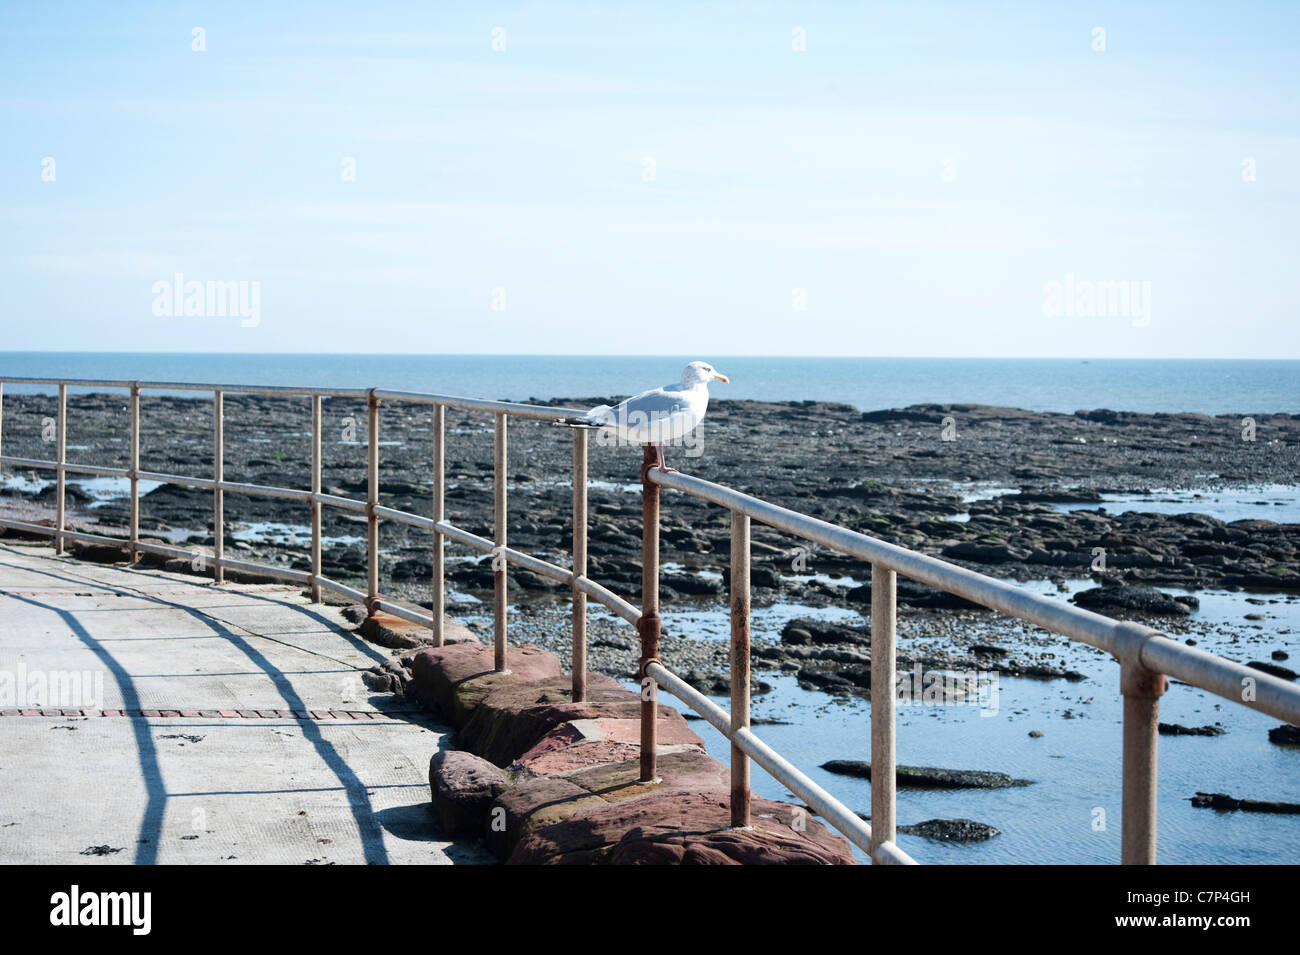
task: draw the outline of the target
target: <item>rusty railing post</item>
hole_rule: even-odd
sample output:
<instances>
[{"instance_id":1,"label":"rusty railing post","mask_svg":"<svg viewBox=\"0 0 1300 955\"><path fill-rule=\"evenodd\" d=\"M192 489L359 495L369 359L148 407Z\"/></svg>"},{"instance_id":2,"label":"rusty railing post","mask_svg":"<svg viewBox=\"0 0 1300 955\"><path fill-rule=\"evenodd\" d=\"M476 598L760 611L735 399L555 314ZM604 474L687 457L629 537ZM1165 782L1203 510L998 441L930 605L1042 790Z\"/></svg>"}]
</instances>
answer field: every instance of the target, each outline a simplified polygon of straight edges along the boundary
<instances>
[{"instance_id":1,"label":"rusty railing post","mask_svg":"<svg viewBox=\"0 0 1300 955\"><path fill-rule=\"evenodd\" d=\"M496 415L494 451L494 547L493 560L494 582L494 667L497 672L507 672L507 617L508 609L507 562L503 549L508 545L507 524L507 415L499 411Z\"/></svg>"},{"instance_id":2,"label":"rusty railing post","mask_svg":"<svg viewBox=\"0 0 1300 955\"><path fill-rule=\"evenodd\" d=\"M1122 865L1154 865L1156 861L1158 710L1160 697L1168 687L1167 676L1149 670L1137 663L1121 661L1121 692L1124 698L1123 711L1122 822L1121 838Z\"/></svg>"},{"instance_id":3,"label":"rusty railing post","mask_svg":"<svg viewBox=\"0 0 1300 955\"><path fill-rule=\"evenodd\" d=\"M65 527L66 447L67 385L59 383L58 388L57 429L56 521L56 554L63 554L65 549L63 534Z\"/></svg>"},{"instance_id":4,"label":"rusty railing post","mask_svg":"<svg viewBox=\"0 0 1300 955\"><path fill-rule=\"evenodd\" d=\"M749 516L731 510L730 622L731 626L731 693L730 724L733 732L750 725L750 623L751 601L750 574L750 520ZM744 829L750 825L750 768L748 756L733 742L730 755L731 777L731 826Z\"/></svg>"},{"instance_id":5,"label":"rusty railing post","mask_svg":"<svg viewBox=\"0 0 1300 955\"><path fill-rule=\"evenodd\" d=\"M577 587L577 579L586 576L588 568L587 537L588 511L588 450L587 431L582 428L574 428L572 488L573 492L572 537L572 566L575 582L572 592L572 659L571 663L572 701L579 702L585 701L586 685L587 625L587 595Z\"/></svg>"},{"instance_id":6,"label":"rusty railing post","mask_svg":"<svg viewBox=\"0 0 1300 955\"><path fill-rule=\"evenodd\" d=\"M224 397L221 389L214 389L214 509L213 532L214 541L213 580L217 583L224 582L224 571L222 565L224 554L224 489L220 486L224 479Z\"/></svg>"},{"instance_id":7,"label":"rusty railing post","mask_svg":"<svg viewBox=\"0 0 1300 955\"><path fill-rule=\"evenodd\" d=\"M368 394L368 445L367 462L368 476L367 489L367 609L369 617L378 614L379 587L379 553L380 549L378 516L375 510L379 502L379 400L371 387Z\"/></svg>"},{"instance_id":8,"label":"rusty railing post","mask_svg":"<svg viewBox=\"0 0 1300 955\"><path fill-rule=\"evenodd\" d=\"M882 844L896 840L896 754L895 741L896 719L896 572L873 562L871 576L871 686L870 709L871 731L871 830L870 851L873 863L875 850Z\"/></svg>"},{"instance_id":9,"label":"rusty railing post","mask_svg":"<svg viewBox=\"0 0 1300 955\"><path fill-rule=\"evenodd\" d=\"M140 506L138 473L140 465L140 392L139 381L132 383L130 390L130 423L129 476L130 491L129 522L130 559L133 563L139 560L140 554L138 547Z\"/></svg>"},{"instance_id":10,"label":"rusty railing post","mask_svg":"<svg viewBox=\"0 0 1300 955\"><path fill-rule=\"evenodd\" d=\"M312 603L320 603L322 595L320 580L322 565L322 506L319 497L322 490L322 465L323 400L321 394L312 395L312 470L311 487L312 491L311 514L311 578L310 589Z\"/></svg>"},{"instance_id":11,"label":"rusty railing post","mask_svg":"<svg viewBox=\"0 0 1300 955\"><path fill-rule=\"evenodd\" d=\"M660 488L649 480L649 471L658 463L654 446L645 444L642 471L643 521L642 559L643 563L642 586L642 610L637 626L641 641L640 675L641 679L641 717L640 782L656 782L657 744L657 683L645 671L651 662L658 662L661 621L659 614L659 520Z\"/></svg>"},{"instance_id":12,"label":"rusty railing post","mask_svg":"<svg viewBox=\"0 0 1300 955\"><path fill-rule=\"evenodd\" d=\"M431 614L433 645L441 647L444 643L445 587L445 536L437 528L437 524L445 520L445 405L435 404L433 408L433 470L432 513L435 526L433 530Z\"/></svg>"}]
</instances>

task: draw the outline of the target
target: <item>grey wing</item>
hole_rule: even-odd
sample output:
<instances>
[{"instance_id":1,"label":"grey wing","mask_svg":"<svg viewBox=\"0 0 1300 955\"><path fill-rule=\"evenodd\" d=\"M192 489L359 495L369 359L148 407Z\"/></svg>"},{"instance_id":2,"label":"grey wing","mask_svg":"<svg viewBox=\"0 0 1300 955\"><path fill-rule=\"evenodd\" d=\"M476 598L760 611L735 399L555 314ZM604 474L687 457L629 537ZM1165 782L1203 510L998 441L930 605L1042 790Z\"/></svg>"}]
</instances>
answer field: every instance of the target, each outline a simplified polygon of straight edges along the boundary
<instances>
[{"instance_id":1,"label":"grey wing","mask_svg":"<svg viewBox=\"0 0 1300 955\"><path fill-rule=\"evenodd\" d=\"M643 415L650 420L662 419L686 411L687 405L680 393L666 391L663 387L644 392L621 403L616 410L623 416Z\"/></svg>"}]
</instances>

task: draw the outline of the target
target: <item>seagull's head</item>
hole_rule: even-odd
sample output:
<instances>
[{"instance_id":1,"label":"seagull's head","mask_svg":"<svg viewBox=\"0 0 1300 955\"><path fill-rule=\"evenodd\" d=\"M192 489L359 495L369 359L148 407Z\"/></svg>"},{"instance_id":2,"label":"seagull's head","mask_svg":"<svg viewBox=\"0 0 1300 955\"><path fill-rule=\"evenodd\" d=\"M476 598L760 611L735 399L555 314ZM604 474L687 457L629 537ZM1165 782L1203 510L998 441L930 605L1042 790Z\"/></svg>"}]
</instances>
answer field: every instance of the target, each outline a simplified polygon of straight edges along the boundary
<instances>
[{"instance_id":1,"label":"seagull's head","mask_svg":"<svg viewBox=\"0 0 1300 955\"><path fill-rule=\"evenodd\" d=\"M682 384L689 387L710 382L716 380L725 383L729 382L728 377L719 373L708 363L701 361L693 361L685 367L682 377Z\"/></svg>"}]
</instances>

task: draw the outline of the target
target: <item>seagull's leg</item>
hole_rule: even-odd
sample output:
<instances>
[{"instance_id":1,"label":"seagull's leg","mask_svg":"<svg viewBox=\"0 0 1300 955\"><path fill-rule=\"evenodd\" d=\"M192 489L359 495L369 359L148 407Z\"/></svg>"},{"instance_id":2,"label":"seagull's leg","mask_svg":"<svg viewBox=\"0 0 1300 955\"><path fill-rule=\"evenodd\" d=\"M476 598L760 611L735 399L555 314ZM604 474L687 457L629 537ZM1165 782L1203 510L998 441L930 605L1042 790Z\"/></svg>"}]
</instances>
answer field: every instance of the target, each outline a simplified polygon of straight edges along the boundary
<instances>
[{"instance_id":1,"label":"seagull's leg","mask_svg":"<svg viewBox=\"0 0 1300 955\"><path fill-rule=\"evenodd\" d=\"M658 469L662 472L676 472L677 469L668 467L666 466L664 456L662 443L655 444L655 446L658 462Z\"/></svg>"}]
</instances>

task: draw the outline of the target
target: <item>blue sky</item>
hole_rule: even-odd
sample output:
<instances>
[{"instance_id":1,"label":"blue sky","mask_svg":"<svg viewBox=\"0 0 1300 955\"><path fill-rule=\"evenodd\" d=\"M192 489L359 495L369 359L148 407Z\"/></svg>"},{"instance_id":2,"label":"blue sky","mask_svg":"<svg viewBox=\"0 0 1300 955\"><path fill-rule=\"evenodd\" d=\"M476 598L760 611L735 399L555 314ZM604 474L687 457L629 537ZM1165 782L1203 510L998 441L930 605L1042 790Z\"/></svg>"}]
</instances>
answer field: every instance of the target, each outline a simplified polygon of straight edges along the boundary
<instances>
[{"instance_id":1,"label":"blue sky","mask_svg":"<svg viewBox=\"0 0 1300 955\"><path fill-rule=\"evenodd\" d=\"M1100 3L554 4L127 4L6 4L0 14L0 276L4 350L293 351L1300 358L1300 284L1296 280L1300 105L1300 4ZM154 284L184 280L259 283L258 317L155 315ZM1149 282L1149 315L1045 314L1046 285L1069 282Z\"/></svg>"}]
</instances>

